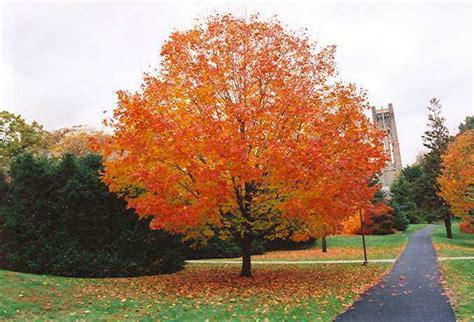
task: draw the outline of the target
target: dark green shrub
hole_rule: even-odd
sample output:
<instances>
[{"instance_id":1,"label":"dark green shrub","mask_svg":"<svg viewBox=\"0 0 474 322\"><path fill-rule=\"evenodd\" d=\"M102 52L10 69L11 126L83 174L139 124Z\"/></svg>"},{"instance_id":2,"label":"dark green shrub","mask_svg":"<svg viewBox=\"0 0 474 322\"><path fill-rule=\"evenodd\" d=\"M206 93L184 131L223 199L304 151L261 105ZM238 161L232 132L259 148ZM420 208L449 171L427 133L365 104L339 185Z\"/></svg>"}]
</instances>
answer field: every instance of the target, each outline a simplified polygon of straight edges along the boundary
<instances>
[{"instance_id":1,"label":"dark green shrub","mask_svg":"<svg viewBox=\"0 0 474 322\"><path fill-rule=\"evenodd\" d=\"M197 247L191 242L187 243L186 258L191 259L227 258L234 258L242 256L241 246L235 239L231 238L224 240L220 239L217 237L213 237L208 240L206 244ZM296 242L286 239L278 239L270 240L258 239L253 241L252 246L252 254L255 255L262 254L267 251L278 250L293 250L306 248L312 246L316 242L312 239L302 242Z\"/></svg>"},{"instance_id":2,"label":"dark green shrub","mask_svg":"<svg viewBox=\"0 0 474 322\"><path fill-rule=\"evenodd\" d=\"M285 239L275 238L277 239L270 240L266 240L265 243L264 247L265 251L278 250L295 250L308 248L314 246L316 240L312 238L308 239L307 241L297 242L291 240Z\"/></svg>"},{"instance_id":3,"label":"dark green shrub","mask_svg":"<svg viewBox=\"0 0 474 322\"><path fill-rule=\"evenodd\" d=\"M406 212L403 212L398 204L392 201L391 206L394 210L394 228L398 230L399 231L405 231L409 225L409 221L405 213Z\"/></svg>"},{"instance_id":4,"label":"dark green shrub","mask_svg":"<svg viewBox=\"0 0 474 322\"><path fill-rule=\"evenodd\" d=\"M7 200L3 205L0 221L1 225L0 232L0 254L3 254L4 267L15 270L36 273L86 277L125 276L174 272L182 268L183 262L183 246L178 236L172 236L160 231L149 230L149 219L139 220L133 210L127 209L125 201L109 191L99 178L99 173L102 169L101 157L93 154L83 157L66 155L60 159L46 158L34 158L30 155L23 155L16 158L11 167L11 181L8 185Z\"/></svg>"},{"instance_id":5,"label":"dark green shrub","mask_svg":"<svg viewBox=\"0 0 474 322\"><path fill-rule=\"evenodd\" d=\"M182 249L169 249L163 253L156 266L159 267L160 273L167 274L176 272L182 269L185 258Z\"/></svg>"},{"instance_id":6,"label":"dark green shrub","mask_svg":"<svg viewBox=\"0 0 474 322\"><path fill-rule=\"evenodd\" d=\"M241 247L237 240L233 238L223 240L215 236L214 236L205 243L201 245L197 245L193 242L186 243L187 248L186 253L186 259L198 259L221 258L232 258L241 257L242 255ZM265 242L261 240L255 240L252 245L252 255L261 254L265 251Z\"/></svg>"}]
</instances>

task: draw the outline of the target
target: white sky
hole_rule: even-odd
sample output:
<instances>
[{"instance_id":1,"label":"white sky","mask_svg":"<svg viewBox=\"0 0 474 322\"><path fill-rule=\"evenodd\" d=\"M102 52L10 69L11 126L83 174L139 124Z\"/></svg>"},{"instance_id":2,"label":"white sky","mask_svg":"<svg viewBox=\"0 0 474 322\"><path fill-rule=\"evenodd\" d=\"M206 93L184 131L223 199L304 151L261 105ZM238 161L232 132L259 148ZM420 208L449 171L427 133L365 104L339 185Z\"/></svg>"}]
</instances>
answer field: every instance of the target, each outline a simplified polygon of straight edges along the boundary
<instances>
[{"instance_id":1,"label":"white sky","mask_svg":"<svg viewBox=\"0 0 474 322\"><path fill-rule=\"evenodd\" d=\"M394 104L403 164L412 163L419 151L423 150L421 137L426 127L426 107L430 98L434 96L440 98L450 131L454 134L458 125L468 115L474 114L472 103L473 74L472 69L472 3L390 3L384 2L348 3L242 2L224 3L196 1L192 2L141 3L85 2L19 2L2 2L1 23L2 46L0 108L20 114L29 121L36 120L49 130L80 124L100 127L104 109L111 112L115 103L115 91L121 89L136 90L141 83L142 73L158 66L160 45L174 29L184 29L192 26L195 18L203 17L215 11L231 11L236 14L247 15L258 12L265 16L276 14L291 29L308 28L308 33L323 45L336 44L338 48L336 58L342 80L354 82L368 90L370 103L378 107Z\"/></svg>"}]
</instances>

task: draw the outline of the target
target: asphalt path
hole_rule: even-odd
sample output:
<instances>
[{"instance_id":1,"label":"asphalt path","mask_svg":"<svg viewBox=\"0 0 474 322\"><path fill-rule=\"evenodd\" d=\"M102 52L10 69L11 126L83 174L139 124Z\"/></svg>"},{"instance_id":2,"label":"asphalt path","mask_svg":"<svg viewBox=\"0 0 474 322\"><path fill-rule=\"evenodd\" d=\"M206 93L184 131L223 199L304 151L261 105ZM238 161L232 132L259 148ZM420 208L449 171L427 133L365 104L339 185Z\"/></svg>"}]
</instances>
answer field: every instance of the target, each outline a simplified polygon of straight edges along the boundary
<instances>
[{"instance_id":1,"label":"asphalt path","mask_svg":"<svg viewBox=\"0 0 474 322\"><path fill-rule=\"evenodd\" d=\"M335 321L414 321L441 321L446 322L455 321L454 313L447 297L440 282L440 273L431 239L431 234L434 227L429 226L412 234L405 249L395 263L390 273L385 276L382 281L370 289L345 312L337 317Z\"/></svg>"}]
</instances>

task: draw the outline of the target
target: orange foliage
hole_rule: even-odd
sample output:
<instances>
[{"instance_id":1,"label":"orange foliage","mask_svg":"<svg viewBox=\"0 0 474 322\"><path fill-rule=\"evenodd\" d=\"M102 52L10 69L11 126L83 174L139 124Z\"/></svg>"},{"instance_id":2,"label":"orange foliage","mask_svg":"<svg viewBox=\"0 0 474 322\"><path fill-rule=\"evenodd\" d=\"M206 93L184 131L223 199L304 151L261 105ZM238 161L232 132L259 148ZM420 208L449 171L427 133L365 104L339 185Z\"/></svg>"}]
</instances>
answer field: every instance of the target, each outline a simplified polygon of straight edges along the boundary
<instances>
[{"instance_id":1,"label":"orange foliage","mask_svg":"<svg viewBox=\"0 0 474 322\"><path fill-rule=\"evenodd\" d=\"M447 150L442 157L442 173L438 180L440 187L440 191L439 195L448 203L454 215L465 219L474 223L474 134L474 130L467 130L456 137L454 141L449 145Z\"/></svg>"},{"instance_id":2,"label":"orange foliage","mask_svg":"<svg viewBox=\"0 0 474 322\"><path fill-rule=\"evenodd\" d=\"M389 221L393 219L394 210L383 202L379 202L368 208L368 210L363 212L363 217L365 230L365 234L369 235L374 234L378 234L382 232L382 230L388 233L392 233L396 231L390 225ZM361 234L361 227L359 214L356 214L343 221L341 225L342 229L341 230L343 234L347 234L351 235L356 234ZM385 225L388 226L384 229L380 225Z\"/></svg>"},{"instance_id":3,"label":"orange foliage","mask_svg":"<svg viewBox=\"0 0 474 322\"><path fill-rule=\"evenodd\" d=\"M174 274L166 275L147 276L135 278L100 279L96 284L83 284L77 294L79 298L94 296L99 300L106 298L122 301L131 300L153 299L157 303L171 304L192 299L197 305L222 304L227 306L251 299L256 305L265 307L288 303L295 306L299 300L303 303L307 300L324 300L326 296L332 296L342 300L347 296L354 296L354 293L359 294L375 283L385 273L389 266L381 265L373 265L366 267L359 265L344 265L282 266L274 265L270 268L259 267L253 279L236 279L237 266L218 267L203 267L196 265Z\"/></svg>"},{"instance_id":4,"label":"orange foliage","mask_svg":"<svg viewBox=\"0 0 474 322\"><path fill-rule=\"evenodd\" d=\"M358 214L351 216L347 219L342 222L341 225L341 233L347 235L352 235L359 234L361 230L361 226L360 219Z\"/></svg>"},{"instance_id":5,"label":"orange foliage","mask_svg":"<svg viewBox=\"0 0 474 322\"><path fill-rule=\"evenodd\" d=\"M459 226L460 231L470 234L474 234L474 224L468 221L464 221L460 223Z\"/></svg>"},{"instance_id":6,"label":"orange foliage","mask_svg":"<svg viewBox=\"0 0 474 322\"><path fill-rule=\"evenodd\" d=\"M157 75L146 75L140 93L118 92L118 105L109 124L114 130L113 138L103 149L106 159L104 179L112 191L125 195L129 204L142 216L153 215L152 228L184 233L189 237L210 236L216 231L211 228L216 227L245 241L266 236L290 237L301 240L308 236L319 236L331 231L347 214L367 205L377 187L369 187L368 182L381 168L385 160L379 142L381 135L363 113L369 106L364 93L353 85L342 83L335 78L334 46L321 48L310 42L306 35L285 30L277 20L263 21L254 16L248 19L216 15L188 31L173 33L161 49L162 62Z\"/></svg>"},{"instance_id":7,"label":"orange foliage","mask_svg":"<svg viewBox=\"0 0 474 322\"><path fill-rule=\"evenodd\" d=\"M370 207L365 217L365 233L369 235L378 234L389 234L397 232L393 227L394 215L394 209L382 202L379 202Z\"/></svg>"}]
</instances>

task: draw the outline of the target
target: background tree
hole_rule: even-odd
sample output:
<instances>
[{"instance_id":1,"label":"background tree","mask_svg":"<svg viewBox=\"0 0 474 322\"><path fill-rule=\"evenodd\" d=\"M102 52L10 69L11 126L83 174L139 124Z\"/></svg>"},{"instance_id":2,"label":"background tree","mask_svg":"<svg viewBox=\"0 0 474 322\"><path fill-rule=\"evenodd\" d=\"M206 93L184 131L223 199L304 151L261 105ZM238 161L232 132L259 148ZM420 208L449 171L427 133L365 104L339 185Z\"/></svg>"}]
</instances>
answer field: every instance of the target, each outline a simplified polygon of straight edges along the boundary
<instances>
[{"instance_id":1,"label":"background tree","mask_svg":"<svg viewBox=\"0 0 474 322\"><path fill-rule=\"evenodd\" d=\"M430 203L431 197L425 192L430 190L429 183L425 169L420 163L404 167L399 176L390 187L391 203L396 210L398 206L400 210L409 219L410 223L432 222L437 219L425 206Z\"/></svg>"},{"instance_id":2,"label":"background tree","mask_svg":"<svg viewBox=\"0 0 474 322\"><path fill-rule=\"evenodd\" d=\"M74 127L60 129L52 132L48 135L48 151L53 155L58 156L63 155L68 153L80 156L83 156L92 152L90 141L93 139L98 143L102 142L106 139L107 135L102 132L86 126L72 126Z\"/></svg>"},{"instance_id":3,"label":"background tree","mask_svg":"<svg viewBox=\"0 0 474 322\"><path fill-rule=\"evenodd\" d=\"M425 201L424 208L431 213L433 213L436 217L444 220L446 230L447 238L452 238L451 223L451 216L447 206L442 198L438 194L440 190L437 179L441 172L441 156L446 150L449 140L449 132L445 124L445 119L442 115L442 107L438 98L432 98L428 107L428 129L423 136L423 144L430 150L423 159L422 164L426 174L424 178L425 187L424 191L425 195Z\"/></svg>"},{"instance_id":4,"label":"background tree","mask_svg":"<svg viewBox=\"0 0 474 322\"><path fill-rule=\"evenodd\" d=\"M371 207L364 211L363 217L364 223L364 234L371 235L381 235L392 234L396 232L396 230L402 231L406 230L408 223L406 218L397 214L397 210L382 202L376 202ZM362 229L359 214L355 214L340 225L340 232L344 234L362 234Z\"/></svg>"},{"instance_id":5,"label":"background tree","mask_svg":"<svg viewBox=\"0 0 474 322\"><path fill-rule=\"evenodd\" d=\"M47 134L47 132L43 130L42 126L35 122L28 124L20 115L16 115L5 111L0 111L0 170L5 171L8 169L12 159L16 156L23 152L36 153L43 152L46 147L45 139Z\"/></svg>"},{"instance_id":6,"label":"background tree","mask_svg":"<svg viewBox=\"0 0 474 322\"><path fill-rule=\"evenodd\" d=\"M438 181L440 188L439 195L448 203L453 214L464 219L472 227L474 227L474 130L466 130L456 136L455 140L448 147L445 153L442 157L442 171Z\"/></svg>"},{"instance_id":7,"label":"background tree","mask_svg":"<svg viewBox=\"0 0 474 322\"><path fill-rule=\"evenodd\" d=\"M368 182L382 167L385 158L379 144L380 134L363 114L368 105L364 95L352 85L343 84L335 79L334 46L322 48L310 43L306 35L287 31L275 20L263 21L254 16L247 20L228 15L212 17L188 31L173 33L161 49L162 64L156 76L146 75L141 92L132 94L124 91L118 93L118 106L110 123L114 130L113 138L105 146L106 166L104 179L112 190L125 196L129 205L141 216L154 216L150 227L186 234L188 238L200 236L210 237L217 232L223 237L231 235L241 243L243 258L241 276L251 276L250 255L253 241L262 238L284 237L298 239L320 236L326 223L342 219L370 203L375 187L368 187Z\"/></svg>"},{"instance_id":8,"label":"background tree","mask_svg":"<svg viewBox=\"0 0 474 322\"><path fill-rule=\"evenodd\" d=\"M460 124L458 128L460 132L461 133L468 130L473 130L474 128L474 116L467 116L464 122Z\"/></svg>"}]
</instances>

